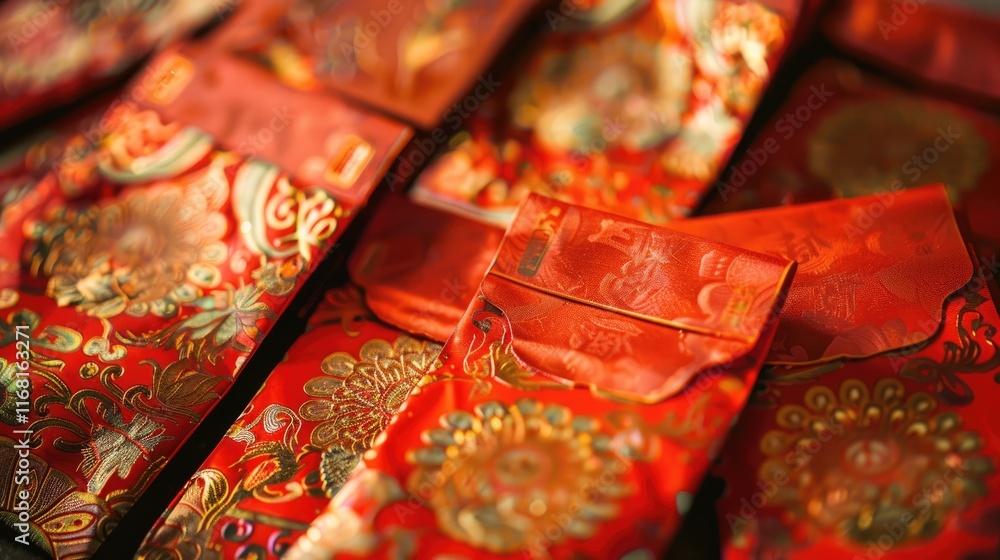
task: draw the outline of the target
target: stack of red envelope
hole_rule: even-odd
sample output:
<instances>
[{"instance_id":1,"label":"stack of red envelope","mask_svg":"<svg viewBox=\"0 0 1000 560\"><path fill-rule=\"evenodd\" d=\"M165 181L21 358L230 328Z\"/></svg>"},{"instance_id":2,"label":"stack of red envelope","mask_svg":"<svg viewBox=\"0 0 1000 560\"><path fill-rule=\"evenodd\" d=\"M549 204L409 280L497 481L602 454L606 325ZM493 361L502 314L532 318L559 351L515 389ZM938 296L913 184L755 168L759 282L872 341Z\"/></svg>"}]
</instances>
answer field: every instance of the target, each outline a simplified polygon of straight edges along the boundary
<instances>
[{"instance_id":1,"label":"stack of red envelope","mask_svg":"<svg viewBox=\"0 0 1000 560\"><path fill-rule=\"evenodd\" d=\"M3 211L0 233L0 338L17 352L3 358L0 450L4 484L3 507L35 545L57 558L89 557L241 371L245 362L353 217L410 134L409 128L338 102L286 90L255 69L225 57L209 56L194 49L165 54L150 65L144 103L117 102L69 142L64 154L40 180L10 193ZM292 106L297 114L279 128L274 111L235 94L227 107L242 118L237 128L204 100L219 93L219 75L242 82L277 110ZM335 162L361 141L368 148L365 160L354 163L352 175L312 175L311 160ZM290 137L323 136L332 154L275 149ZM271 162L223 146L258 138L265 129L272 137L259 149ZM97 145L88 145L87 131L99 129Z\"/></svg>"},{"instance_id":2,"label":"stack of red envelope","mask_svg":"<svg viewBox=\"0 0 1000 560\"><path fill-rule=\"evenodd\" d=\"M930 187L906 192L689 221L681 229L789 258L794 254L799 266L764 373L727 446L717 472L728 484L718 508L727 558L943 558L986 558L997 548L1000 479L995 475L1000 453L995 413L989 403L1000 393L1000 355L995 338L1000 319L989 285L998 269L980 262L958 231L944 188Z\"/></svg>"},{"instance_id":3,"label":"stack of red envelope","mask_svg":"<svg viewBox=\"0 0 1000 560\"><path fill-rule=\"evenodd\" d=\"M0 8L0 128L109 84L149 50L160 50L124 88L96 97L0 157L0 351L0 460L1 556L18 557L24 546L57 559L130 557L151 560L406 558L650 559L688 556L681 524L705 510L714 534L697 544L726 558L994 559L1000 549L1000 421L990 405L1000 393L996 276L1000 234L998 74L982 61L999 60L998 21L920 0L648 0L235 1L12 3ZM813 26L865 66L832 57L808 37ZM213 16L226 20L202 39L166 46ZM293 343L282 325L298 317L307 330Z\"/></svg>"},{"instance_id":4,"label":"stack of red envelope","mask_svg":"<svg viewBox=\"0 0 1000 560\"><path fill-rule=\"evenodd\" d=\"M791 262L532 195L522 206L468 309L440 354L440 364L429 368L322 516L287 557L293 558L389 556L410 550L495 557L524 553L539 557L590 554L602 558L663 550L720 444L746 399L777 326L776 316L796 266Z\"/></svg>"}]
</instances>

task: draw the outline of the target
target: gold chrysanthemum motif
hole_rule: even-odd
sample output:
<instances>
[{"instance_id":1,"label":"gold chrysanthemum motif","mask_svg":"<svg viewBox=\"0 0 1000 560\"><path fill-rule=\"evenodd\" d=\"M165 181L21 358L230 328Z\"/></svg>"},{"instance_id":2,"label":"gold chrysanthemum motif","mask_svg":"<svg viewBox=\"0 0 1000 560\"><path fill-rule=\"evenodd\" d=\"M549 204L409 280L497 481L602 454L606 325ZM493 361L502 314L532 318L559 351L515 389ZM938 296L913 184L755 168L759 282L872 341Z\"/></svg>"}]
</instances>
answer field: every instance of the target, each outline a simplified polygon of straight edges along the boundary
<instances>
[{"instance_id":1,"label":"gold chrysanthemum motif","mask_svg":"<svg viewBox=\"0 0 1000 560\"><path fill-rule=\"evenodd\" d=\"M403 335L391 343L376 338L363 344L357 359L345 352L337 352L326 357L321 366L325 376L311 378L303 387L305 394L319 399L306 401L300 408L300 415L307 421L321 422L311 433L311 443L321 449L334 444L352 453L360 453L371 447L376 436L385 429L389 421L424 375L436 366L441 345L422 341Z\"/></svg>"},{"instance_id":2,"label":"gold chrysanthemum motif","mask_svg":"<svg viewBox=\"0 0 1000 560\"><path fill-rule=\"evenodd\" d=\"M621 478L629 467L628 460L612 452L612 436L601 433L599 421L585 416L574 416L568 408L553 404L545 405L531 399L520 399L510 408L496 401L479 404L473 413L462 411L450 412L441 418L441 427L424 432L422 439L430 445L410 452L409 460L417 466L408 482L408 489L434 510L440 529L450 537L495 553L507 553L557 544L569 538L585 539L593 535L601 522L615 518L619 513L618 499L630 493L631 489Z\"/></svg>"},{"instance_id":3,"label":"gold chrysanthemum motif","mask_svg":"<svg viewBox=\"0 0 1000 560\"><path fill-rule=\"evenodd\" d=\"M75 305L90 315L107 319L125 312L135 316L154 315L167 317L175 315L179 304L197 298L203 289L216 286L220 281L219 265L226 262L227 249L223 239L228 226L225 217L218 211L228 196L213 185L200 183L185 188L169 185L130 191L111 204L61 208L34 227L35 246L30 258L32 272L49 278L47 294L63 306Z\"/></svg>"},{"instance_id":4,"label":"gold chrysanthemum motif","mask_svg":"<svg viewBox=\"0 0 1000 560\"><path fill-rule=\"evenodd\" d=\"M779 487L771 502L785 509L791 518L806 524L813 535L835 532L860 543L883 536L889 526L905 525L905 535L894 535L894 541L935 536L953 512L964 508L988 491L983 478L994 469L991 460L981 454L983 444L979 435L962 429L962 418L952 410L934 414L937 403L931 396L920 392L907 396L902 383L894 379L882 379L871 389L858 379L842 382L837 395L827 387L814 387L806 393L803 405L785 405L777 411L778 429L765 434L760 447L769 458L759 471L760 481L789 481Z\"/></svg>"},{"instance_id":5,"label":"gold chrysanthemum motif","mask_svg":"<svg viewBox=\"0 0 1000 560\"><path fill-rule=\"evenodd\" d=\"M945 182L953 201L960 201L962 191L973 189L989 166L987 144L971 123L955 112L926 101L900 96L887 99L852 103L839 109L824 120L809 141L809 165L812 172L846 198L888 191L896 181L907 187Z\"/></svg>"}]
</instances>

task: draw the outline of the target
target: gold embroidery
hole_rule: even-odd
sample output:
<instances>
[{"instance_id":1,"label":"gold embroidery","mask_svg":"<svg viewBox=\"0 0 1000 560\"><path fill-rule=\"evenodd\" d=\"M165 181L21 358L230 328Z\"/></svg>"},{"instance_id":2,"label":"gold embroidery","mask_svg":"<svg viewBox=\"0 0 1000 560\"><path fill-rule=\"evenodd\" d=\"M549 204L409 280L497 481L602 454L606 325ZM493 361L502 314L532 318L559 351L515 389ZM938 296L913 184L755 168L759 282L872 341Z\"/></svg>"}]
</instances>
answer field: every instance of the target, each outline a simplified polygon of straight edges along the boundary
<instances>
[{"instance_id":1,"label":"gold embroidery","mask_svg":"<svg viewBox=\"0 0 1000 560\"><path fill-rule=\"evenodd\" d=\"M209 529L214 521L205 519L210 510L217 510L220 503L224 502L229 494L229 484L224 474L216 469L206 469L196 473L185 489L179 501L171 510L171 514L147 539L138 553L137 558L141 560L171 560L193 558L204 560L222 560L219 544L209 544L213 532Z\"/></svg>"},{"instance_id":2,"label":"gold embroidery","mask_svg":"<svg viewBox=\"0 0 1000 560\"><path fill-rule=\"evenodd\" d=\"M900 376L924 383L934 385L935 395L947 404L958 405L966 405L972 402L974 398L971 387L957 374L962 373L993 373L995 381L1000 382L1000 353L994 340L997 331L996 327L985 322L983 314L975 309L985 303L991 304L990 300L975 292L970 292L965 295L966 303L959 312L956 321L958 342L945 342L945 355L939 361L926 357L917 357L907 361L900 371Z\"/></svg>"},{"instance_id":3,"label":"gold embroidery","mask_svg":"<svg viewBox=\"0 0 1000 560\"><path fill-rule=\"evenodd\" d=\"M50 466L34 453L28 455L27 460L30 466L16 471L19 458L18 450L14 448L16 441L0 436L0 482L7 490L0 499L0 511L13 513L20 491L26 491L31 495L28 512L31 529L29 533L31 542L44 550L51 556L57 558L79 558L91 556L109 528L106 523L112 510L105 501L90 493L78 490L78 485L70 476ZM23 471L27 471L27 477L22 476Z\"/></svg>"},{"instance_id":4,"label":"gold embroidery","mask_svg":"<svg viewBox=\"0 0 1000 560\"><path fill-rule=\"evenodd\" d=\"M438 366L437 355L442 347L438 344L424 342L402 335L392 344L379 338L368 341L361 347L358 360L346 352L338 352L325 357L321 367L326 376L310 379L303 387L304 393L321 399L307 401L300 408L300 414L306 421L321 422L313 429L310 440L312 445L324 450L321 468L325 490L331 494L341 487L361 454L371 447L376 436L383 431L406 398L428 372Z\"/></svg>"},{"instance_id":5,"label":"gold embroidery","mask_svg":"<svg viewBox=\"0 0 1000 560\"><path fill-rule=\"evenodd\" d=\"M436 366L440 344L423 342L403 335L393 343L378 339L369 340L361 348L358 359L345 352L337 352L326 357L321 366L325 376L310 379L303 388L306 394L323 400L309 400L301 406L300 413L305 420L322 422L312 433L311 442L321 449L334 442L351 451L363 451L371 446L375 436L383 430L410 392L427 372Z\"/></svg>"},{"instance_id":6,"label":"gold embroidery","mask_svg":"<svg viewBox=\"0 0 1000 560\"><path fill-rule=\"evenodd\" d=\"M153 458L153 449L160 443L174 437L164 435L164 427L144 415L136 414L130 422L125 422L120 411L109 411L104 414L105 425L95 424L92 429L90 440L82 450L82 459L79 468L89 479L87 488L90 493L99 494L113 474L117 474L121 479L127 479L133 466L140 457L150 462Z\"/></svg>"}]
</instances>

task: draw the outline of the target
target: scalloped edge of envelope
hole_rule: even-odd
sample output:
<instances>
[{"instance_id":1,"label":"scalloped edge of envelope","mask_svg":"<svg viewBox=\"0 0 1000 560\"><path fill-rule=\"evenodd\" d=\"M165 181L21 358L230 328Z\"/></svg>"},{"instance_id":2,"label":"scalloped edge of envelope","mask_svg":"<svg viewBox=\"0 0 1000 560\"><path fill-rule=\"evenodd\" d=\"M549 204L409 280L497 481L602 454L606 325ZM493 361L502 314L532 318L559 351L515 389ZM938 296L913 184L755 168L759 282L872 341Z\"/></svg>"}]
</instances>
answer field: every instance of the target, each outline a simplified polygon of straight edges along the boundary
<instances>
[{"instance_id":1,"label":"scalloped edge of envelope","mask_svg":"<svg viewBox=\"0 0 1000 560\"><path fill-rule=\"evenodd\" d=\"M800 264L781 315L775 342L766 359L772 365L820 364L840 359L858 359L926 344L941 330L947 300L971 280L974 270L944 187L939 185L868 196L701 218L672 223L669 228L781 257L794 259Z\"/></svg>"}]
</instances>

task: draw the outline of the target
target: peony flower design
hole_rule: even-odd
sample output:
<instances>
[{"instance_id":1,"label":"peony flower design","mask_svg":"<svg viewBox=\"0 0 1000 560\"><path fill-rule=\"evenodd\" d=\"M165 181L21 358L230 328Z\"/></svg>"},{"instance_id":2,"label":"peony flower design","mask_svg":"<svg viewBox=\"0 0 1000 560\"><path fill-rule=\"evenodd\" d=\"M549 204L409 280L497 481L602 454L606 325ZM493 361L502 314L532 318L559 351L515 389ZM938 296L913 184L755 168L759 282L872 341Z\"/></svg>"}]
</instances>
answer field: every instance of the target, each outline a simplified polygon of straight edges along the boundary
<instances>
[{"instance_id":1,"label":"peony flower design","mask_svg":"<svg viewBox=\"0 0 1000 560\"><path fill-rule=\"evenodd\" d=\"M754 109L770 74L768 59L785 44L784 21L780 16L758 2L735 3L722 2L710 24L707 37L697 37L695 43L695 59L699 70L728 109L737 114L748 114Z\"/></svg>"},{"instance_id":2,"label":"peony flower design","mask_svg":"<svg viewBox=\"0 0 1000 560\"><path fill-rule=\"evenodd\" d=\"M544 543L557 544L568 538L584 539L593 535L601 522L615 518L619 513L618 500L633 490L621 480L629 465L628 460L613 452L613 436L602 433L599 421L586 416L574 416L568 408L554 404L546 405L531 399L520 399L510 407L495 401L478 404L473 413L459 410L442 415L441 427L424 431L422 439L430 445L410 452L409 459L416 467L408 482L409 492L418 496L435 512L439 528L450 537L494 553L511 553Z\"/></svg>"},{"instance_id":3,"label":"peony flower design","mask_svg":"<svg viewBox=\"0 0 1000 560\"><path fill-rule=\"evenodd\" d=\"M991 460L982 454L983 442L978 434L962 429L962 417L954 411L935 412L938 403L931 396L921 392L907 396L903 384L897 379L880 379L871 390L864 382L854 379L841 383L838 395L825 386L812 387L805 395L803 405L791 404L779 408L776 419L778 428L765 434L760 447L769 458L758 471L761 482L788 479L771 499L771 503L785 509L788 518L804 524L811 535L836 532L862 545L885 534L889 525L905 524L906 530L902 540L928 538L936 534L955 512L968 506L988 491L983 479L995 469Z\"/></svg>"}]
</instances>

